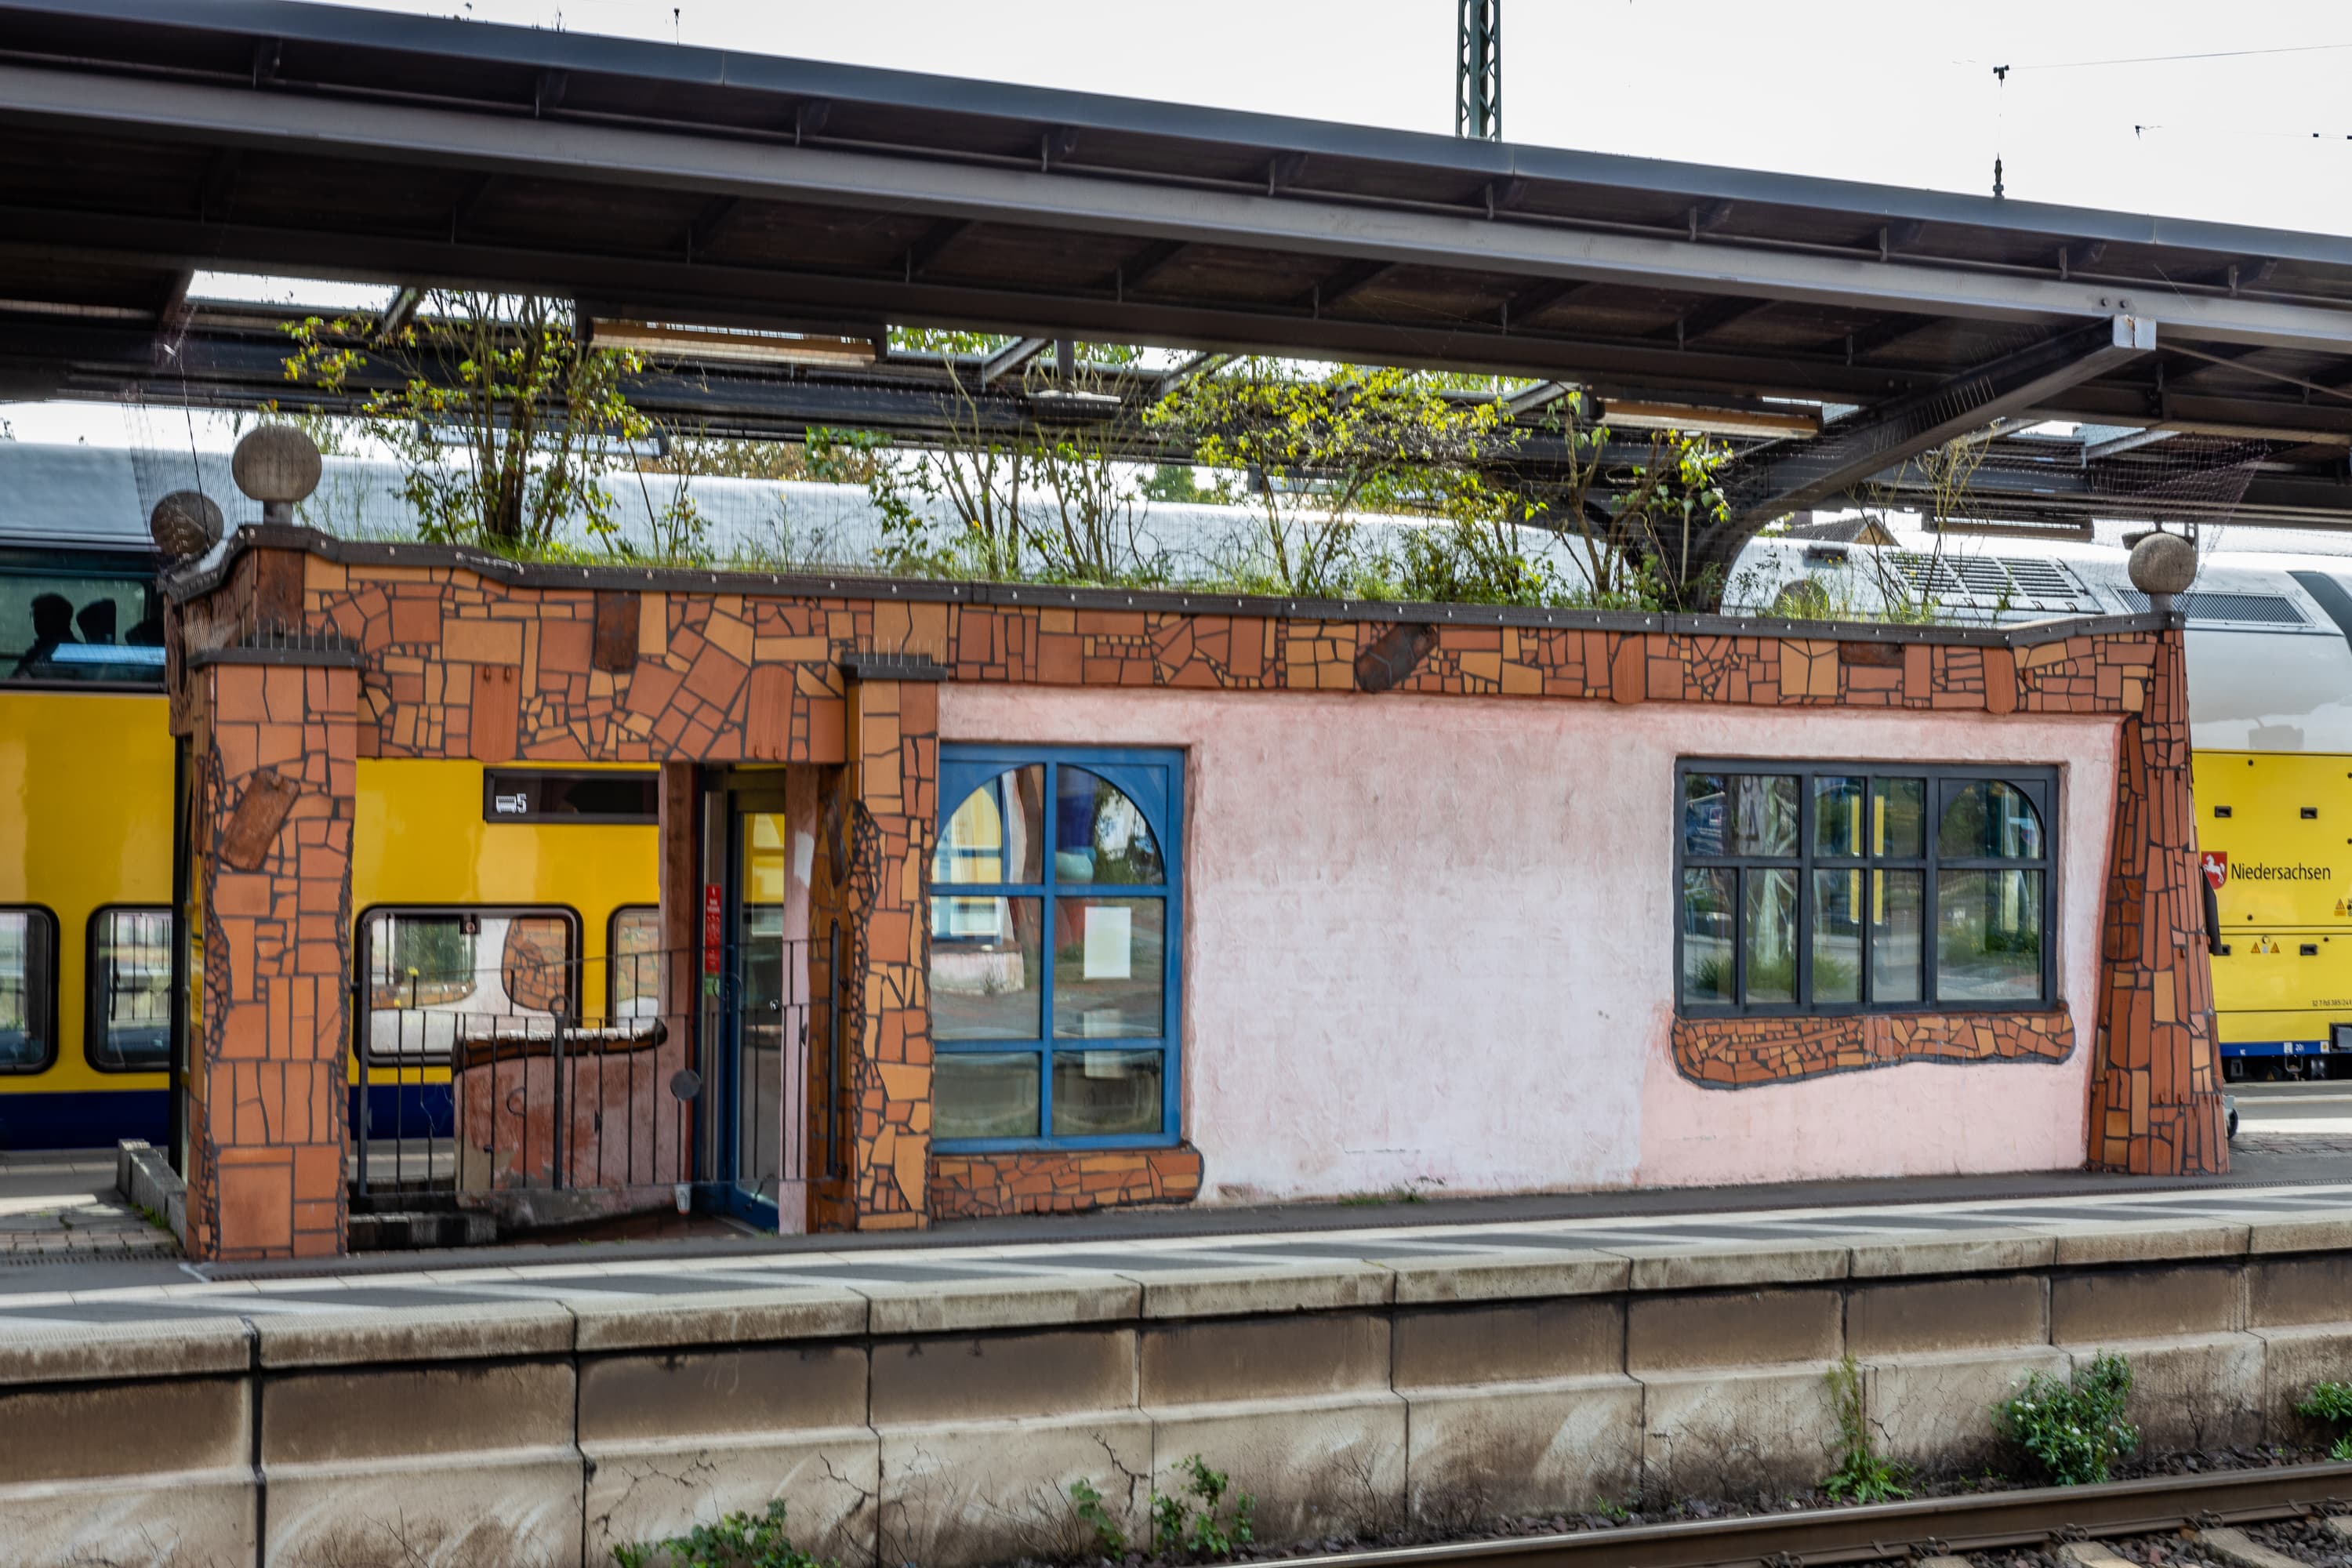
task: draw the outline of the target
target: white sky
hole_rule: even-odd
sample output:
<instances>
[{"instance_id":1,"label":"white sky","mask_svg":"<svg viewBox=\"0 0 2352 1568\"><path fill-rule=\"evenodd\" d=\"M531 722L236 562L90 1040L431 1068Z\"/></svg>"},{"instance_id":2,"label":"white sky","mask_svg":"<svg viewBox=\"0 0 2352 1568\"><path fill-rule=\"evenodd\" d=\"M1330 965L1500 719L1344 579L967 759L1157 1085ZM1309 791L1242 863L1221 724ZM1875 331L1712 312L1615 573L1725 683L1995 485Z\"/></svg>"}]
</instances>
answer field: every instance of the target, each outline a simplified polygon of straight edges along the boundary
<instances>
[{"instance_id":1,"label":"white sky","mask_svg":"<svg viewBox=\"0 0 2352 1568\"><path fill-rule=\"evenodd\" d=\"M2352 106L2342 88L2352 65L2352 10L2338 0L2052 0L2005 5L1979 0L1506 0L1504 128L1513 141L1989 194L1997 139L2011 196L2352 235ZM603 33L1444 132L1453 128L1454 0L368 0L373 8ZM2069 68L2057 62L2283 48L2305 52ZM2005 89L1991 72L2011 65Z\"/></svg>"},{"instance_id":2,"label":"white sky","mask_svg":"<svg viewBox=\"0 0 2352 1568\"><path fill-rule=\"evenodd\" d=\"M1979 0L1511 0L1505 6L1504 128L1512 141L1969 192L1988 193L1997 148L2011 197L2352 236L2352 6L2318 0L2052 0L2000 6ZM365 0L373 8L648 38L1445 132L1452 130L1454 0ZM0 405L21 439L125 440L110 410ZM1991 72L2011 65L2005 89Z\"/></svg>"}]
</instances>

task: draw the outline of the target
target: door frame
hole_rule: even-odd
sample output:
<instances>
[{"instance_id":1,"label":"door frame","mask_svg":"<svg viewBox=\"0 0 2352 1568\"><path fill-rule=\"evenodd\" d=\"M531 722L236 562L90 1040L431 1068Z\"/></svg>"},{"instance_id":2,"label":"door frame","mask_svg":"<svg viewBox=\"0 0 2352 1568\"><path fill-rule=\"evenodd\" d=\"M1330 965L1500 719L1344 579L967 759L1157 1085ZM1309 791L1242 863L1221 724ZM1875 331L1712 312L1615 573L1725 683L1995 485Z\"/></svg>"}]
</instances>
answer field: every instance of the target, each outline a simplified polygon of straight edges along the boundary
<instances>
[{"instance_id":1,"label":"door frame","mask_svg":"<svg viewBox=\"0 0 2352 1568\"><path fill-rule=\"evenodd\" d=\"M744 1092L742 1006L745 993L744 950L743 824L747 814L771 812L784 817L786 791L782 776L746 778L721 773L709 793L720 808L720 830L712 836L722 859L716 880L722 890L722 934L719 981L711 1079L714 1098L711 1125L714 1170L711 1190L717 1210L772 1233L780 1229L776 1200L744 1184L741 1146L741 1097ZM783 1129L777 1128L781 1157ZM705 888L713 880L706 868Z\"/></svg>"}]
</instances>

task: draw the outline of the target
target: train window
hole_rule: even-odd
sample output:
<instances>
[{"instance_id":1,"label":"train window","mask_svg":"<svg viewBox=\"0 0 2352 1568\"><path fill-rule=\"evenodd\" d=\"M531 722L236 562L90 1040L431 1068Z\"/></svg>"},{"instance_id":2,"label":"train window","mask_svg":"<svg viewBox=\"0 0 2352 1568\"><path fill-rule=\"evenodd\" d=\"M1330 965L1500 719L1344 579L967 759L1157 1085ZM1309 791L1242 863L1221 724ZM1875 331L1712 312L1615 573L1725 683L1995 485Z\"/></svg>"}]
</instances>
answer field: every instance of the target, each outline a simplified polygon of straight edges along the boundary
<instances>
[{"instance_id":1,"label":"train window","mask_svg":"<svg viewBox=\"0 0 2352 1568\"><path fill-rule=\"evenodd\" d=\"M164 909L107 908L95 911L89 925L89 992L84 1053L92 1067L106 1072L162 1071L169 1067L171 1047L173 916Z\"/></svg>"},{"instance_id":2,"label":"train window","mask_svg":"<svg viewBox=\"0 0 2352 1568\"><path fill-rule=\"evenodd\" d=\"M630 906L614 910L609 927L609 968L608 1002L611 1016L615 1019L656 1016L660 1008L659 984L660 915L656 906Z\"/></svg>"},{"instance_id":3,"label":"train window","mask_svg":"<svg viewBox=\"0 0 2352 1568\"><path fill-rule=\"evenodd\" d=\"M547 821L572 823L652 824L657 820L658 773L651 770L552 770L493 768L485 771L485 819L493 822Z\"/></svg>"},{"instance_id":4,"label":"train window","mask_svg":"<svg viewBox=\"0 0 2352 1568\"><path fill-rule=\"evenodd\" d=\"M371 910L359 923L359 962L367 994L363 1041L373 1064L446 1061L455 1044L480 1039L551 1037L557 1016L576 1014L576 916L567 909Z\"/></svg>"},{"instance_id":5,"label":"train window","mask_svg":"<svg viewBox=\"0 0 2352 1568\"><path fill-rule=\"evenodd\" d=\"M0 567L0 681L160 685L163 673L163 603L151 574Z\"/></svg>"},{"instance_id":6,"label":"train window","mask_svg":"<svg viewBox=\"0 0 2352 1568\"><path fill-rule=\"evenodd\" d=\"M2048 1005L2052 986L2045 935L2053 916L2054 847L2050 825L2056 780L2047 770L1986 770L1685 762L1677 778L1677 998L1685 1013L1817 1013Z\"/></svg>"},{"instance_id":7,"label":"train window","mask_svg":"<svg viewBox=\"0 0 2352 1568\"><path fill-rule=\"evenodd\" d=\"M30 1073L42 1071L53 1061L55 1050L56 921L50 912L37 907L0 908L0 1072Z\"/></svg>"}]
</instances>

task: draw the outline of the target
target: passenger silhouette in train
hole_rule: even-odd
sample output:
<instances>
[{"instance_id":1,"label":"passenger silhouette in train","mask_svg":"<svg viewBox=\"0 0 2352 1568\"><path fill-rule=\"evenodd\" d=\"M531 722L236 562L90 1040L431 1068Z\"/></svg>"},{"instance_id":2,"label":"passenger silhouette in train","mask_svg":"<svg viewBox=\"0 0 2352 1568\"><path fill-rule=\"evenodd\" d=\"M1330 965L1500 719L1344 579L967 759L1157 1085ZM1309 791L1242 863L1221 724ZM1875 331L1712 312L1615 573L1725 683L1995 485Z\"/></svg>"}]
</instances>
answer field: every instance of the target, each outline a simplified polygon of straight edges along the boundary
<instances>
[{"instance_id":1,"label":"passenger silhouette in train","mask_svg":"<svg viewBox=\"0 0 2352 1568\"><path fill-rule=\"evenodd\" d=\"M101 598L91 602L81 609L75 620L83 642L93 645L110 645L114 643L118 621L118 607L112 600Z\"/></svg>"},{"instance_id":2,"label":"passenger silhouette in train","mask_svg":"<svg viewBox=\"0 0 2352 1568\"><path fill-rule=\"evenodd\" d=\"M46 594L34 597L30 606L36 640L17 663L15 673L20 676L26 674L37 665L46 663L58 647L74 642L73 626L73 609L69 600L60 595Z\"/></svg>"},{"instance_id":3,"label":"passenger silhouette in train","mask_svg":"<svg viewBox=\"0 0 2352 1568\"><path fill-rule=\"evenodd\" d=\"M127 647L162 647L164 637L162 605L159 601L152 605L143 618L126 634L124 640Z\"/></svg>"}]
</instances>

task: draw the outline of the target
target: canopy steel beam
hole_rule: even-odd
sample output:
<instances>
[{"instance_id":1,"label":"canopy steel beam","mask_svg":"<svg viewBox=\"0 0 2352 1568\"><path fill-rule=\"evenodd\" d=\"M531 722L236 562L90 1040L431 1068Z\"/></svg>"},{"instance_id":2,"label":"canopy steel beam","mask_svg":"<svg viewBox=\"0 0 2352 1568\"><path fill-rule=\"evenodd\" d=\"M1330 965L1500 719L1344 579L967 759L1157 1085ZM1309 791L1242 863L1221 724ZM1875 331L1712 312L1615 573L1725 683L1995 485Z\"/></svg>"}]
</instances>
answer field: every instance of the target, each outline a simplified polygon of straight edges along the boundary
<instances>
[{"instance_id":1,"label":"canopy steel beam","mask_svg":"<svg viewBox=\"0 0 2352 1568\"><path fill-rule=\"evenodd\" d=\"M1302 192L1281 198L1109 174L1077 176L1033 169L692 136L610 124L504 117L422 104L341 99L8 64L0 65L0 118L87 134L145 132L192 144L299 151L314 155L777 200L1174 242L1261 247L1277 252L1637 285L1644 288L2042 323L2133 314L2188 341L2251 342L2352 353L2352 310L2278 300L2141 289L2120 294L2115 282L1783 247L1713 236L1698 241L1378 205Z\"/></svg>"},{"instance_id":2,"label":"canopy steel beam","mask_svg":"<svg viewBox=\"0 0 2352 1568\"><path fill-rule=\"evenodd\" d=\"M2087 380L2155 349L2158 332L2152 323L2120 315L2095 325L2073 330L2011 353L1936 387L1863 410L1828 427L1812 442L1770 446L1728 466L1717 478L1731 510L1729 528L1745 535L1776 516L1826 500L1892 466L2014 413L2031 408L2067 385Z\"/></svg>"},{"instance_id":3,"label":"canopy steel beam","mask_svg":"<svg viewBox=\"0 0 2352 1568\"><path fill-rule=\"evenodd\" d=\"M1050 337L1030 336L1022 338L991 355L981 367L978 379L982 386L990 385L1001 378L1018 371L1053 344Z\"/></svg>"},{"instance_id":4,"label":"canopy steel beam","mask_svg":"<svg viewBox=\"0 0 2352 1568\"><path fill-rule=\"evenodd\" d=\"M1571 379L1612 375L1631 384L1797 396L1826 394L1864 402L1933 380L1922 372L1847 368L1832 359L1674 349L1658 343L1608 342L1440 323L1395 323L1161 296L1143 302L1071 291L1021 292L976 285L772 268L466 244L415 235L370 234L364 246L310 230L213 226L168 216L132 216L0 205L0 255L44 264L183 258L187 264L217 268L227 255L267 271L366 282L383 275L444 287L570 293L601 301L598 313L643 319L690 317L717 324L776 325L788 321L815 331L830 318L844 335L858 335L884 317L898 324L1140 343L1204 352L1342 357L1401 365Z\"/></svg>"}]
</instances>

